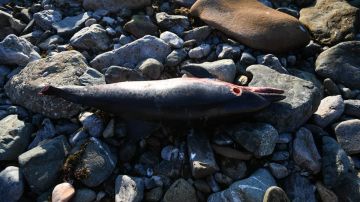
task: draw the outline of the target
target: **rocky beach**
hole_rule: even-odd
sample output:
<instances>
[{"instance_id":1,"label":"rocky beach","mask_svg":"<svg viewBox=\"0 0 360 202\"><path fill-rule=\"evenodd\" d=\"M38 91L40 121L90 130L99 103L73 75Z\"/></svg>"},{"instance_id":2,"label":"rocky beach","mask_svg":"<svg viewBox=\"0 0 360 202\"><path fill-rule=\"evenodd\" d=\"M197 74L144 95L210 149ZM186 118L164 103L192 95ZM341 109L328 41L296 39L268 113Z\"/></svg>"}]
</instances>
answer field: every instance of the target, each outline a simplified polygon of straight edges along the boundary
<instances>
[{"instance_id":1,"label":"rocky beach","mask_svg":"<svg viewBox=\"0 0 360 202\"><path fill-rule=\"evenodd\" d=\"M0 202L187 202L355 202L360 200L360 1L355 0L0 0Z\"/></svg>"}]
</instances>

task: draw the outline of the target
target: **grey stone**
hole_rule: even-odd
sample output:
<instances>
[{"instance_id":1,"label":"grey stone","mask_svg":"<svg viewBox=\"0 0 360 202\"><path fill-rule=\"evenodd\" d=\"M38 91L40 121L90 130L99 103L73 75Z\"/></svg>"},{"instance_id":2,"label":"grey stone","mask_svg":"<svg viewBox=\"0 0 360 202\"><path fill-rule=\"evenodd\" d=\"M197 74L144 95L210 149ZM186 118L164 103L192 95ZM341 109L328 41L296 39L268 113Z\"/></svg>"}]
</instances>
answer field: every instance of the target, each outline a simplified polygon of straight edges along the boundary
<instances>
[{"instance_id":1,"label":"grey stone","mask_svg":"<svg viewBox=\"0 0 360 202\"><path fill-rule=\"evenodd\" d=\"M274 152L271 158L271 160L276 161L284 161L289 159L290 155L288 151L276 151L278 152Z\"/></svg>"},{"instance_id":2,"label":"grey stone","mask_svg":"<svg viewBox=\"0 0 360 202\"><path fill-rule=\"evenodd\" d=\"M101 26L97 24L94 24L89 27L86 27L82 29L78 32L74 34L70 40L70 45L78 49L89 50L91 50L97 52L103 51L107 50L110 46L110 40L106 32Z\"/></svg>"},{"instance_id":3,"label":"grey stone","mask_svg":"<svg viewBox=\"0 0 360 202\"><path fill-rule=\"evenodd\" d=\"M39 48L43 50L47 50L51 48L51 46L57 45L63 43L64 41L64 39L58 35L54 35L48 38L44 41L39 44L38 45Z\"/></svg>"},{"instance_id":4,"label":"grey stone","mask_svg":"<svg viewBox=\"0 0 360 202\"><path fill-rule=\"evenodd\" d=\"M257 60L254 56L247 52L243 52L240 59L240 64L244 66L245 67L255 64L257 61Z\"/></svg>"},{"instance_id":5,"label":"grey stone","mask_svg":"<svg viewBox=\"0 0 360 202\"><path fill-rule=\"evenodd\" d=\"M158 36L159 34L158 28L152 21L149 16L143 15L134 15L131 20L124 25L124 29L125 31L130 33L136 37L136 38L140 38L145 36L148 35Z\"/></svg>"},{"instance_id":6,"label":"grey stone","mask_svg":"<svg viewBox=\"0 0 360 202\"><path fill-rule=\"evenodd\" d=\"M315 174L319 172L320 172L321 168L321 157L316 147L311 131L303 127L297 131L296 136L293 143L293 157L295 162L301 167L305 169L310 171Z\"/></svg>"},{"instance_id":7,"label":"grey stone","mask_svg":"<svg viewBox=\"0 0 360 202\"><path fill-rule=\"evenodd\" d=\"M245 201L254 202L258 201L262 201L264 196L267 189L272 186L276 186L276 180L271 176L270 172L265 169L261 168L256 171L248 178L235 182L228 188L220 192L214 193L210 195L207 201L210 202L216 202L221 201L228 202Z\"/></svg>"},{"instance_id":8,"label":"grey stone","mask_svg":"<svg viewBox=\"0 0 360 202\"><path fill-rule=\"evenodd\" d=\"M142 73L145 76L151 79L153 79L155 80L160 78L162 71L163 73L164 68L163 64L159 61L155 59L151 58L149 58L139 63L138 68Z\"/></svg>"},{"instance_id":9,"label":"grey stone","mask_svg":"<svg viewBox=\"0 0 360 202\"><path fill-rule=\"evenodd\" d=\"M149 202L157 202L161 200L163 193L162 187L157 187L153 189L152 189L145 194L145 200Z\"/></svg>"},{"instance_id":10,"label":"grey stone","mask_svg":"<svg viewBox=\"0 0 360 202\"><path fill-rule=\"evenodd\" d=\"M336 137L339 143L344 150L349 154L359 154L360 152L360 120L358 119L352 119L354 120L350 120L344 121L335 126L335 131Z\"/></svg>"},{"instance_id":11,"label":"grey stone","mask_svg":"<svg viewBox=\"0 0 360 202\"><path fill-rule=\"evenodd\" d=\"M16 35L10 34L1 42L0 43L0 64L14 65L25 66L30 62L34 61L40 58L40 55L33 49L35 48L31 43L26 40L22 38L17 37Z\"/></svg>"},{"instance_id":12,"label":"grey stone","mask_svg":"<svg viewBox=\"0 0 360 202\"><path fill-rule=\"evenodd\" d=\"M280 73L285 74L289 74L289 73L286 69L281 63L277 57L271 54L266 54L268 55L261 55L257 57L257 62L262 65L264 65Z\"/></svg>"},{"instance_id":13,"label":"grey stone","mask_svg":"<svg viewBox=\"0 0 360 202\"><path fill-rule=\"evenodd\" d=\"M94 187L98 186L103 182L110 176L114 169L116 165L117 161L117 157L112 153L107 145L96 138L91 137L89 142L86 147L77 165L76 170L86 169L88 172L87 178L81 179L82 183L89 187Z\"/></svg>"},{"instance_id":14,"label":"grey stone","mask_svg":"<svg viewBox=\"0 0 360 202\"><path fill-rule=\"evenodd\" d=\"M359 118L360 118L360 100L346 100L344 101L345 105L345 109L344 113L347 115L353 116Z\"/></svg>"},{"instance_id":15,"label":"grey stone","mask_svg":"<svg viewBox=\"0 0 360 202\"><path fill-rule=\"evenodd\" d=\"M201 44L201 45L194 48L189 51L189 57L193 59L198 59L202 58L206 56L210 53L211 49L211 46L208 44Z\"/></svg>"},{"instance_id":16,"label":"grey stone","mask_svg":"<svg viewBox=\"0 0 360 202\"><path fill-rule=\"evenodd\" d=\"M180 36L184 33L183 32L189 28L190 24L188 17L180 15L170 15L164 12L159 12L161 13L156 13L156 20L161 29L172 32Z\"/></svg>"},{"instance_id":17,"label":"grey stone","mask_svg":"<svg viewBox=\"0 0 360 202\"><path fill-rule=\"evenodd\" d=\"M23 29L27 26L21 22L21 21L15 18L7 12L0 10L0 26L2 29L0 32L0 40L1 40L7 36L9 34L18 34L23 31Z\"/></svg>"},{"instance_id":18,"label":"grey stone","mask_svg":"<svg viewBox=\"0 0 360 202\"><path fill-rule=\"evenodd\" d=\"M336 95L338 96L329 96L322 99L318 108L317 111L313 114L312 119L316 125L320 126L320 127L324 128L335 121L341 116L344 111L345 106L344 101L340 95Z\"/></svg>"},{"instance_id":19,"label":"grey stone","mask_svg":"<svg viewBox=\"0 0 360 202\"><path fill-rule=\"evenodd\" d=\"M321 93L314 83L292 76L279 73L265 66L259 65L253 65L247 68L247 71L253 75L253 78L249 85L250 86L258 87L263 86L278 88L284 90L286 98L278 102L273 103L265 109L258 112L254 116L255 120L266 122L272 124L280 133L293 131L306 122L316 110L320 103L321 97Z\"/></svg>"},{"instance_id":20,"label":"grey stone","mask_svg":"<svg viewBox=\"0 0 360 202\"><path fill-rule=\"evenodd\" d=\"M166 192L163 199L164 202L185 202L183 201L192 202L197 202L197 200L196 193L194 188L190 183L185 180L181 178L175 181Z\"/></svg>"},{"instance_id":21,"label":"grey stone","mask_svg":"<svg viewBox=\"0 0 360 202\"><path fill-rule=\"evenodd\" d=\"M218 58L221 59L235 59L240 57L241 55L241 48L242 47L233 45L225 44L221 44L217 46L217 48L216 53Z\"/></svg>"},{"instance_id":22,"label":"grey stone","mask_svg":"<svg viewBox=\"0 0 360 202\"><path fill-rule=\"evenodd\" d=\"M70 118L79 113L81 106L52 96L38 96L38 94L44 85L45 84L50 84L55 86L76 85L81 85L79 77L84 74L88 67L86 63L86 59L77 51L65 51L55 55L29 63L21 72L10 79L5 86L5 91L12 101L14 103L20 105L37 113L40 113L49 117L50 118Z\"/></svg>"},{"instance_id":23,"label":"grey stone","mask_svg":"<svg viewBox=\"0 0 360 202\"><path fill-rule=\"evenodd\" d=\"M70 147L66 140L65 136L59 136L42 145L36 147L24 153L19 156L19 165L32 191L39 194L44 192L56 184L58 177L60 177L63 162L69 151Z\"/></svg>"},{"instance_id":24,"label":"grey stone","mask_svg":"<svg viewBox=\"0 0 360 202\"><path fill-rule=\"evenodd\" d=\"M89 12L85 12L76 16L67 17L60 21L53 23L53 28L57 30L57 33L61 36L70 36L80 30L84 25L85 21L89 19L90 18L90 14Z\"/></svg>"},{"instance_id":25,"label":"grey stone","mask_svg":"<svg viewBox=\"0 0 360 202\"><path fill-rule=\"evenodd\" d=\"M24 35L20 36L20 38L26 39L28 41L33 44L36 44L39 40L40 42L40 39L44 33L42 30L34 30L34 31Z\"/></svg>"},{"instance_id":26,"label":"grey stone","mask_svg":"<svg viewBox=\"0 0 360 202\"><path fill-rule=\"evenodd\" d=\"M92 68L88 67L87 67L83 75L80 76L79 79L80 84L85 86L94 85L98 85L105 84L105 76L98 71Z\"/></svg>"},{"instance_id":27,"label":"grey stone","mask_svg":"<svg viewBox=\"0 0 360 202\"><path fill-rule=\"evenodd\" d=\"M201 75L197 75L196 72L202 69L203 69L212 75L213 77L223 81L230 82L230 83L234 81L236 73L236 67L234 62L230 59L222 59L224 60L220 60L212 62L206 62L198 64L193 63L189 63L182 66L181 67L182 70L184 70L192 75L196 77L201 77Z\"/></svg>"},{"instance_id":28,"label":"grey stone","mask_svg":"<svg viewBox=\"0 0 360 202\"><path fill-rule=\"evenodd\" d=\"M234 180L239 180L245 177L246 176L247 168L245 161L233 159L225 158L220 160L220 164L221 170L223 173L229 177Z\"/></svg>"},{"instance_id":29,"label":"grey stone","mask_svg":"<svg viewBox=\"0 0 360 202\"><path fill-rule=\"evenodd\" d=\"M183 49L175 49L177 50L173 50L166 58L165 65L168 66L173 67L179 65L187 56L187 52Z\"/></svg>"},{"instance_id":30,"label":"grey stone","mask_svg":"<svg viewBox=\"0 0 360 202\"><path fill-rule=\"evenodd\" d=\"M16 160L19 155L26 149L29 143L32 130L31 124L26 123L18 119L17 115L9 115L4 118L0 120L0 161L9 160Z\"/></svg>"},{"instance_id":31,"label":"grey stone","mask_svg":"<svg viewBox=\"0 0 360 202\"><path fill-rule=\"evenodd\" d=\"M360 52L360 41L351 41L347 42L343 42L326 50L319 55L316 61L315 68L316 73L322 77L331 79L337 83L343 84L347 87L352 88L360 88L360 60L357 56Z\"/></svg>"},{"instance_id":32,"label":"grey stone","mask_svg":"<svg viewBox=\"0 0 360 202\"><path fill-rule=\"evenodd\" d=\"M359 20L358 18L359 12L357 8L352 6L346 1L322 0L318 0L315 5L300 10L300 21L309 29L313 36L315 40L325 45L331 45L347 40L353 40L357 32ZM348 20L343 20L345 18Z\"/></svg>"},{"instance_id":33,"label":"grey stone","mask_svg":"<svg viewBox=\"0 0 360 202\"><path fill-rule=\"evenodd\" d=\"M171 51L171 49L165 42L160 39L153 36L144 36L144 37L123 46L115 50L103 53L95 57L90 63L92 67L98 70L109 67L113 65L117 65L122 66L126 64L130 64L133 68L140 62L146 60L144 59L152 58L156 59L161 62L164 62L165 58L168 56Z\"/></svg>"},{"instance_id":34,"label":"grey stone","mask_svg":"<svg viewBox=\"0 0 360 202\"><path fill-rule=\"evenodd\" d=\"M186 30L183 34L183 37L184 41L195 40L196 40L197 43L201 43L203 41L211 34L212 30L212 28L208 26L200 26L202 27L197 27L191 30L187 31Z\"/></svg>"},{"instance_id":35,"label":"grey stone","mask_svg":"<svg viewBox=\"0 0 360 202\"><path fill-rule=\"evenodd\" d=\"M164 147L163 147L161 151L161 155L162 159L169 161L176 160L178 157L179 153L179 149L171 145L169 145Z\"/></svg>"},{"instance_id":36,"label":"grey stone","mask_svg":"<svg viewBox=\"0 0 360 202\"><path fill-rule=\"evenodd\" d=\"M270 163L269 166L270 170L272 174L275 178L280 179L284 178L289 175L289 172L287 168L283 165L276 163Z\"/></svg>"},{"instance_id":37,"label":"grey stone","mask_svg":"<svg viewBox=\"0 0 360 202\"><path fill-rule=\"evenodd\" d=\"M275 147L278 137L278 133L276 129L269 124L263 123L247 123L243 122L229 127L228 129L229 133L236 143L242 146L246 149L251 152L257 157L261 157L271 155Z\"/></svg>"},{"instance_id":38,"label":"grey stone","mask_svg":"<svg viewBox=\"0 0 360 202\"><path fill-rule=\"evenodd\" d=\"M144 196L144 183L142 179L141 178L126 176L128 175L120 175L116 178L115 187L115 202L126 202L130 201L135 202L141 202Z\"/></svg>"},{"instance_id":39,"label":"grey stone","mask_svg":"<svg viewBox=\"0 0 360 202\"><path fill-rule=\"evenodd\" d=\"M83 3L83 7L88 10L95 10L104 9L109 11L110 12L114 13L119 11L122 9L136 9L151 5L151 0L139 0L135 1L131 0L120 1L116 0L84 0Z\"/></svg>"},{"instance_id":40,"label":"grey stone","mask_svg":"<svg viewBox=\"0 0 360 202\"><path fill-rule=\"evenodd\" d=\"M204 135L202 131L194 131L192 130L188 135L187 137L188 153L193 178L200 178L205 177L212 174L219 169L215 159L214 154L210 145L210 143L205 134Z\"/></svg>"},{"instance_id":41,"label":"grey stone","mask_svg":"<svg viewBox=\"0 0 360 202\"><path fill-rule=\"evenodd\" d=\"M33 18L36 24L42 28L44 30L49 30L52 28L52 24L61 20L62 19L62 15L59 11L55 10L44 10L39 12L38 12L33 15Z\"/></svg>"},{"instance_id":42,"label":"grey stone","mask_svg":"<svg viewBox=\"0 0 360 202\"><path fill-rule=\"evenodd\" d=\"M286 202L290 202L290 201L286 194L284 190L279 187L275 186L271 186L273 187L268 188L264 196L263 202L279 202L277 201Z\"/></svg>"},{"instance_id":43,"label":"grey stone","mask_svg":"<svg viewBox=\"0 0 360 202\"><path fill-rule=\"evenodd\" d=\"M325 78L323 84L325 93L331 96L336 95L340 95L340 91L336 84L329 78Z\"/></svg>"},{"instance_id":44,"label":"grey stone","mask_svg":"<svg viewBox=\"0 0 360 202\"><path fill-rule=\"evenodd\" d=\"M180 37L173 33L168 31L164 31L166 32L161 33L160 38L161 39L170 45L171 47L176 48L182 48L184 43L184 42Z\"/></svg>"},{"instance_id":45,"label":"grey stone","mask_svg":"<svg viewBox=\"0 0 360 202\"><path fill-rule=\"evenodd\" d=\"M285 179L285 183L284 188L290 200L294 202L302 202L304 201L315 202L317 201L315 197L315 186L306 178L297 173L292 173L289 177Z\"/></svg>"},{"instance_id":46,"label":"grey stone","mask_svg":"<svg viewBox=\"0 0 360 202\"><path fill-rule=\"evenodd\" d=\"M123 45L127 44L133 41L133 38L131 36L127 36L123 34L119 37L119 42L122 46Z\"/></svg>"},{"instance_id":47,"label":"grey stone","mask_svg":"<svg viewBox=\"0 0 360 202\"><path fill-rule=\"evenodd\" d=\"M101 117L98 116L98 115L91 112L84 112L79 116L79 120L82 124L84 129L87 131L90 136L95 137L100 137L103 131L105 126L104 122Z\"/></svg>"},{"instance_id":48,"label":"grey stone","mask_svg":"<svg viewBox=\"0 0 360 202\"><path fill-rule=\"evenodd\" d=\"M53 138L56 134L55 128L53 124L50 119L46 118L45 118L42 123L42 125L40 129L36 132L36 135L34 139L28 147L28 149L31 149L39 145L39 143L43 141L44 140Z\"/></svg>"},{"instance_id":49,"label":"grey stone","mask_svg":"<svg viewBox=\"0 0 360 202\"><path fill-rule=\"evenodd\" d=\"M75 194L71 200L73 202L91 202L95 201L96 197L96 192L90 189L84 188L80 189L77 189L75 193Z\"/></svg>"},{"instance_id":50,"label":"grey stone","mask_svg":"<svg viewBox=\"0 0 360 202\"><path fill-rule=\"evenodd\" d=\"M105 73L105 80L107 84L115 83L119 82L130 81L137 81L142 80L144 79L141 73L141 72L129 68L116 66L112 66L108 68Z\"/></svg>"},{"instance_id":51,"label":"grey stone","mask_svg":"<svg viewBox=\"0 0 360 202\"><path fill-rule=\"evenodd\" d=\"M22 196L24 191L24 183L22 174L19 169L18 167L13 166L9 166L0 172L0 194L1 198L0 201L9 202L15 202L19 200Z\"/></svg>"}]
</instances>

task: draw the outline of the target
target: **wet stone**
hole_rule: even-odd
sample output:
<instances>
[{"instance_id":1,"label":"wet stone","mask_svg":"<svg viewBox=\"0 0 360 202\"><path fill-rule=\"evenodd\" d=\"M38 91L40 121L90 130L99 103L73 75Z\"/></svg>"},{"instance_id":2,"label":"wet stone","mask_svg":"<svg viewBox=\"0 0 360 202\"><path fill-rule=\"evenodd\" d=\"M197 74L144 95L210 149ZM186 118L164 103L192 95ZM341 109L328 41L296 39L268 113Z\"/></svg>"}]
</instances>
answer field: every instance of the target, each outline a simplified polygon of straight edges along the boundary
<instances>
[{"instance_id":1,"label":"wet stone","mask_svg":"<svg viewBox=\"0 0 360 202\"><path fill-rule=\"evenodd\" d=\"M181 36L184 31L189 28L190 24L188 19L186 16L178 15L170 15L164 12L159 12L161 13L156 13L156 20L161 29L169 31Z\"/></svg>"}]
</instances>

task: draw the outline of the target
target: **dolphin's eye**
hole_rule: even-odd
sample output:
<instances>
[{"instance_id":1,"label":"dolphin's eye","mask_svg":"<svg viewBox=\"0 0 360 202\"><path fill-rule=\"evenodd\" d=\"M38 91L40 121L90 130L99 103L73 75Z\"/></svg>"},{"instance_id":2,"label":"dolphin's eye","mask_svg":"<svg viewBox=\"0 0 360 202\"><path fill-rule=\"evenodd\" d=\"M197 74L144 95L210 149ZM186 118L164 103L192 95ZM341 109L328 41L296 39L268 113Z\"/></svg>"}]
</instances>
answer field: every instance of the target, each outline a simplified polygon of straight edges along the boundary
<instances>
[{"instance_id":1,"label":"dolphin's eye","mask_svg":"<svg viewBox=\"0 0 360 202\"><path fill-rule=\"evenodd\" d=\"M232 92L233 90L234 94L239 95L241 92L242 91L238 88L234 87L233 89L232 87Z\"/></svg>"}]
</instances>

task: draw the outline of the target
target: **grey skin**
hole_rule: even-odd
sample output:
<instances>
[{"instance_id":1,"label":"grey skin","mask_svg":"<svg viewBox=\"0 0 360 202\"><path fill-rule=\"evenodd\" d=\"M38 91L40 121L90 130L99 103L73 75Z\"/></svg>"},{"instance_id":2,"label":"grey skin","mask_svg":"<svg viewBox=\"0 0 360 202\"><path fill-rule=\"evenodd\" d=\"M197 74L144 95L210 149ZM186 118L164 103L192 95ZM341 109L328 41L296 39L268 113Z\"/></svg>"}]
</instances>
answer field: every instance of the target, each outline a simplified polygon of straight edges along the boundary
<instances>
[{"instance_id":1,"label":"grey skin","mask_svg":"<svg viewBox=\"0 0 360 202\"><path fill-rule=\"evenodd\" d=\"M218 118L255 112L268 106L273 102L281 100L285 98L282 94L282 90L270 88L244 87L212 79L184 78L176 78L174 79L152 81L135 81L93 86L67 86L61 87L45 86L39 94L42 95L51 95L63 98L68 101L96 108L126 118L137 118L147 120L205 120L213 118Z\"/></svg>"}]
</instances>

